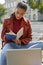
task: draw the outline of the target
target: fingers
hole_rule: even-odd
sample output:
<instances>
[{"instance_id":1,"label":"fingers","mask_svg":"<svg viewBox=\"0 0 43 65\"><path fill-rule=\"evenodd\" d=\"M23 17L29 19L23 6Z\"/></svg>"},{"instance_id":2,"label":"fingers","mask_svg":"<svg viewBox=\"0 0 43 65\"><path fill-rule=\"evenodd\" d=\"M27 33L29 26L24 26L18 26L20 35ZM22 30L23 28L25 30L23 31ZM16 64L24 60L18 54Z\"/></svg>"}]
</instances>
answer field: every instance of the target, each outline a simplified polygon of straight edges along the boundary
<instances>
[{"instance_id":1,"label":"fingers","mask_svg":"<svg viewBox=\"0 0 43 65\"><path fill-rule=\"evenodd\" d=\"M20 44L21 44L21 41L19 40L15 40L15 43Z\"/></svg>"}]
</instances>

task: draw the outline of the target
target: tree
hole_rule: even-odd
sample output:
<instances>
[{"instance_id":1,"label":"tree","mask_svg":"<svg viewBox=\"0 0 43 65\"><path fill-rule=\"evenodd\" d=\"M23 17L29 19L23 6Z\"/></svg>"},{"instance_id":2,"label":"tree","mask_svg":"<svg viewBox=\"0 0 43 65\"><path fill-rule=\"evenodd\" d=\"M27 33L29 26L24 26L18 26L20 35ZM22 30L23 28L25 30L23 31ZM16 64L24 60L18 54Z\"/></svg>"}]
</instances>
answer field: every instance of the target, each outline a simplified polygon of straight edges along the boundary
<instances>
[{"instance_id":1,"label":"tree","mask_svg":"<svg viewBox=\"0 0 43 65\"><path fill-rule=\"evenodd\" d=\"M43 14L43 1L41 0L41 1L38 8L39 12Z\"/></svg>"},{"instance_id":2,"label":"tree","mask_svg":"<svg viewBox=\"0 0 43 65\"><path fill-rule=\"evenodd\" d=\"M0 23L1 21L1 17L7 13L6 10L7 10L1 3L0 5Z\"/></svg>"},{"instance_id":3,"label":"tree","mask_svg":"<svg viewBox=\"0 0 43 65\"><path fill-rule=\"evenodd\" d=\"M28 0L28 2L27 2L30 6L30 7L34 9L38 6L36 4L38 3L34 0Z\"/></svg>"},{"instance_id":4,"label":"tree","mask_svg":"<svg viewBox=\"0 0 43 65\"><path fill-rule=\"evenodd\" d=\"M34 9L36 9L37 8L40 13L43 13L43 0L27 0L27 5L28 3L30 7Z\"/></svg>"}]
</instances>

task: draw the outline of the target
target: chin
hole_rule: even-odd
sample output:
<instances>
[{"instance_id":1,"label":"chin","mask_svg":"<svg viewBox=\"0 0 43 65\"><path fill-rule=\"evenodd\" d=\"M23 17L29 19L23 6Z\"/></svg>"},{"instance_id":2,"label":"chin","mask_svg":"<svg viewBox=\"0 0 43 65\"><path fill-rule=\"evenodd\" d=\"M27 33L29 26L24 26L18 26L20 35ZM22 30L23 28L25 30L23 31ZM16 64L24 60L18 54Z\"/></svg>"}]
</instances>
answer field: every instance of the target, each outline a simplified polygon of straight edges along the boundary
<instances>
[{"instance_id":1,"label":"chin","mask_svg":"<svg viewBox=\"0 0 43 65\"><path fill-rule=\"evenodd\" d=\"M17 18L18 20L22 18Z\"/></svg>"}]
</instances>

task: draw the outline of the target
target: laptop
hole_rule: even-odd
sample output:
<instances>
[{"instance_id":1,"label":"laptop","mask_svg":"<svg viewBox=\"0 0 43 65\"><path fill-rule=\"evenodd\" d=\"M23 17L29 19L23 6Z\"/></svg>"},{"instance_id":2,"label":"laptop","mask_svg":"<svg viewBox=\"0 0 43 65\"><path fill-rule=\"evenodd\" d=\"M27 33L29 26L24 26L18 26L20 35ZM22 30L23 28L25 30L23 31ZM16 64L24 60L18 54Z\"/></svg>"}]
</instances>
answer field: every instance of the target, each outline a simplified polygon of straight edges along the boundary
<instances>
[{"instance_id":1,"label":"laptop","mask_svg":"<svg viewBox=\"0 0 43 65\"><path fill-rule=\"evenodd\" d=\"M7 65L41 65L41 59L42 61L41 54L41 49L39 48L36 48L32 49L11 49L7 50Z\"/></svg>"}]
</instances>

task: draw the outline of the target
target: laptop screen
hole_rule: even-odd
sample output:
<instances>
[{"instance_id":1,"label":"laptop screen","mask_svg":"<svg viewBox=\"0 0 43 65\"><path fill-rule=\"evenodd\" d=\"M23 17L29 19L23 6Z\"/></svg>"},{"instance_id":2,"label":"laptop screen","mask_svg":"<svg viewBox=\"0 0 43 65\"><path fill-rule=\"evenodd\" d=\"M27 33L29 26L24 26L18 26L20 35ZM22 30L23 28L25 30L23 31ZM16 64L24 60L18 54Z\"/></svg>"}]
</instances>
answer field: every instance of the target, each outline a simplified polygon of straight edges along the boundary
<instances>
[{"instance_id":1,"label":"laptop screen","mask_svg":"<svg viewBox=\"0 0 43 65\"><path fill-rule=\"evenodd\" d=\"M7 52L7 65L41 65L41 49L9 49Z\"/></svg>"}]
</instances>

